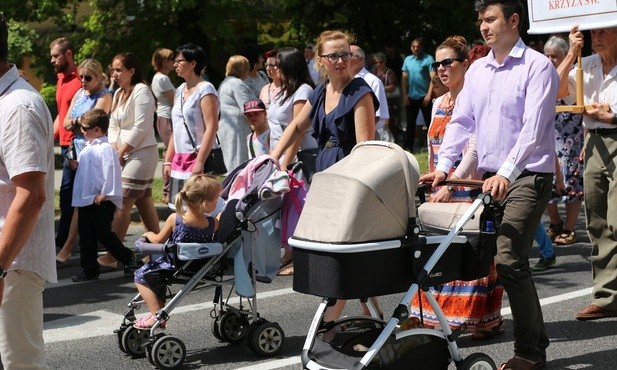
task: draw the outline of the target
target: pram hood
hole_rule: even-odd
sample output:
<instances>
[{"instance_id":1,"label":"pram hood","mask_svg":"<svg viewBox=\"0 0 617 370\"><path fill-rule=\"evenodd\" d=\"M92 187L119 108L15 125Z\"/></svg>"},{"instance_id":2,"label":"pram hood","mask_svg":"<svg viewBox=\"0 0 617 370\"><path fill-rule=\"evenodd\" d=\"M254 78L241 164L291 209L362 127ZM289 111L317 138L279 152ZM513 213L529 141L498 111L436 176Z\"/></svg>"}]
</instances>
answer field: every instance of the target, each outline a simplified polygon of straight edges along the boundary
<instances>
[{"instance_id":1,"label":"pram hood","mask_svg":"<svg viewBox=\"0 0 617 370\"><path fill-rule=\"evenodd\" d=\"M356 145L349 155L323 172L316 173L313 178L304 207L293 236L296 239L328 243L353 243L401 238L406 235L409 218L415 217L415 195L419 178L419 166L415 157L395 144L381 141L368 141Z\"/></svg>"}]
</instances>

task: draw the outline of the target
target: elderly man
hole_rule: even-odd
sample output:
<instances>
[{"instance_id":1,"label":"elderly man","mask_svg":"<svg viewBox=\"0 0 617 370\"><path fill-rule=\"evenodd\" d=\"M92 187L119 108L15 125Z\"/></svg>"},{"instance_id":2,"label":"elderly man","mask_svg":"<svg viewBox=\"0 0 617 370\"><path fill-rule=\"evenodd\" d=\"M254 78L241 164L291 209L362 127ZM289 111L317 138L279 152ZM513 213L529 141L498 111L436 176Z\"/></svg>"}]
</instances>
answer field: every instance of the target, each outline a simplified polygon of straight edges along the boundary
<instances>
[{"instance_id":1,"label":"elderly man","mask_svg":"<svg viewBox=\"0 0 617 370\"><path fill-rule=\"evenodd\" d=\"M53 179L53 139L52 118L42 97L19 74L16 66L8 63L8 32L5 18L0 13L0 256L0 355L5 369L46 369L45 346L43 338L43 293L45 281L56 282L55 251L53 239L53 200L54 196Z\"/></svg>"},{"instance_id":2,"label":"elderly man","mask_svg":"<svg viewBox=\"0 0 617 370\"><path fill-rule=\"evenodd\" d=\"M381 80L376 76L368 71L365 67L365 62L366 58L365 53L358 45L351 45L350 49L352 53L351 68L351 73L355 75L355 77L363 78L372 89L379 102L379 108L376 112L376 130L379 135L384 128L385 122L390 118L386 95L385 92L385 88Z\"/></svg>"},{"instance_id":3,"label":"elderly man","mask_svg":"<svg viewBox=\"0 0 617 370\"><path fill-rule=\"evenodd\" d=\"M503 213L497 240L496 268L500 279L509 297L514 323L514 357L505 363L500 369L540 369L545 367L546 352L549 342L537 293L530 269L528 255L533 242L534 233L551 195L553 174L555 166L554 127L555 102L559 81L555 69L545 56L525 46L519 34L525 14L520 0L476 0L475 5L481 34L491 50L487 56L474 62L466 74L464 87L457 98L456 105L442 144L436 171L422 177L421 181L437 183L444 180L472 134L477 134L478 172L483 173L484 182L483 191L489 191L497 201L501 202Z\"/></svg>"},{"instance_id":4,"label":"elderly man","mask_svg":"<svg viewBox=\"0 0 617 370\"><path fill-rule=\"evenodd\" d=\"M614 160L617 154L617 101L617 28L604 28L591 31L591 45L595 54L582 59L582 67L584 75L584 104L595 107L586 111L582 121L588 132L585 139L584 153L585 169L584 179L586 220L588 234L593 247L591 257L593 284L592 303L580 311L575 318L579 320L591 320L617 316L617 212L617 170ZM559 95L571 103L576 99L575 84L576 69L570 69L583 45L583 35L575 25L569 35L570 49L558 69L561 80ZM610 111L606 109L603 104L609 104Z\"/></svg>"}]
</instances>

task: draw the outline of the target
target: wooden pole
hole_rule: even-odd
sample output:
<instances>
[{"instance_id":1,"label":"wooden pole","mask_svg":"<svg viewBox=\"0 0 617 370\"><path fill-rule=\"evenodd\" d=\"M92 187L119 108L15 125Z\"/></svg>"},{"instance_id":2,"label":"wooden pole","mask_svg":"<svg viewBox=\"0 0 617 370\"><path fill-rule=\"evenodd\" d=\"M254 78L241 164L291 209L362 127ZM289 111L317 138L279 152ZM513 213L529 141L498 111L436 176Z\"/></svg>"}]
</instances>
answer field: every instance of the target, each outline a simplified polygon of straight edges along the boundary
<instances>
[{"instance_id":1,"label":"wooden pole","mask_svg":"<svg viewBox=\"0 0 617 370\"><path fill-rule=\"evenodd\" d=\"M576 77L576 105L560 105L556 106L556 112L570 112L578 114L582 114L587 110L591 110L595 108L591 105L585 105L584 102L583 72L582 65L582 52L580 49L577 56ZM603 104L604 110L610 111L610 106L607 104Z\"/></svg>"}]
</instances>

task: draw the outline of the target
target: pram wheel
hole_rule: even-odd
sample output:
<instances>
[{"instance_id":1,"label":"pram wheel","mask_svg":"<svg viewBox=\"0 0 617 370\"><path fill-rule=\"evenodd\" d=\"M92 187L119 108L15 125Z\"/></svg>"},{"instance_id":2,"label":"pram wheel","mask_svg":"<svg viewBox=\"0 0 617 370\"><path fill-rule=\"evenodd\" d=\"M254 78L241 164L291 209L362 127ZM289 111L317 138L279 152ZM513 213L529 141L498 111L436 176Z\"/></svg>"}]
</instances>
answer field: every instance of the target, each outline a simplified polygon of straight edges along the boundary
<instances>
[{"instance_id":1,"label":"pram wheel","mask_svg":"<svg viewBox=\"0 0 617 370\"><path fill-rule=\"evenodd\" d=\"M483 353L474 353L464 358L462 362L457 365L457 370L496 370L497 368L493 360L487 355Z\"/></svg>"},{"instance_id":2,"label":"pram wheel","mask_svg":"<svg viewBox=\"0 0 617 370\"><path fill-rule=\"evenodd\" d=\"M221 341L223 340L221 335L220 332L219 325L220 317L214 317L211 323L211 329L213 336L217 339Z\"/></svg>"},{"instance_id":3,"label":"pram wheel","mask_svg":"<svg viewBox=\"0 0 617 370\"><path fill-rule=\"evenodd\" d=\"M120 352L126 353L126 350L124 346L123 339L123 335L126 330L126 327L121 326L120 328L115 330L114 332L116 335L117 342L118 348L122 351Z\"/></svg>"},{"instance_id":4,"label":"pram wheel","mask_svg":"<svg viewBox=\"0 0 617 370\"><path fill-rule=\"evenodd\" d=\"M163 369L175 369L181 367L186 358L186 348L183 342L179 339L169 335L165 335L156 340L152 346L151 352L149 356L156 367Z\"/></svg>"},{"instance_id":5,"label":"pram wheel","mask_svg":"<svg viewBox=\"0 0 617 370\"><path fill-rule=\"evenodd\" d=\"M149 330L140 330L130 326L123 332L121 342L124 349L127 354L134 358L141 358L145 356L145 351L142 345L146 342L149 337Z\"/></svg>"},{"instance_id":6,"label":"pram wheel","mask_svg":"<svg viewBox=\"0 0 617 370\"><path fill-rule=\"evenodd\" d=\"M254 327L251 328L249 335L247 339L247 344L252 351L258 355L264 357L273 356L279 353L283 346L285 339L285 335L282 329L278 323L273 323L266 321L262 321L260 322L254 323Z\"/></svg>"},{"instance_id":7,"label":"pram wheel","mask_svg":"<svg viewBox=\"0 0 617 370\"><path fill-rule=\"evenodd\" d=\"M218 328L220 339L231 344L235 344L241 342L245 338L249 324L248 319L244 316L231 311L229 311L221 315Z\"/></svg>"}]
</instances>

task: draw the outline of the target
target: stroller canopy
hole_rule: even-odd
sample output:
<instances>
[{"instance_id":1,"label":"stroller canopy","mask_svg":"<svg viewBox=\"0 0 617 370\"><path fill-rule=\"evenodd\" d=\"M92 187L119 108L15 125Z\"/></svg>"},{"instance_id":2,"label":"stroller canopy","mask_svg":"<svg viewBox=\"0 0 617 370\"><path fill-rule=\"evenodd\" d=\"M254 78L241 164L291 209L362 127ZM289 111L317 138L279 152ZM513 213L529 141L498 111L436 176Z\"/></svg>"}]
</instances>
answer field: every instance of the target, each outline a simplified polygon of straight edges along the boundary
<instances>
[{"instance_id":1,"label":"stroller canopy","mask_svg":"<svg viewBox=\"0 0 617 370\"><path fill-rule=\"evenodd\" d=\"M349 155L326 170L314 175L300 219L293 235L295 239L338 244L353 243L401 238L406 235L409 218L415 217L415 195L419 178L419 166L415 157L395 144L378 141L368 141L356 145Z\"/></svg>"}]
</instances>

